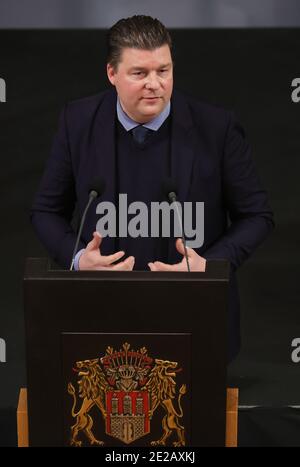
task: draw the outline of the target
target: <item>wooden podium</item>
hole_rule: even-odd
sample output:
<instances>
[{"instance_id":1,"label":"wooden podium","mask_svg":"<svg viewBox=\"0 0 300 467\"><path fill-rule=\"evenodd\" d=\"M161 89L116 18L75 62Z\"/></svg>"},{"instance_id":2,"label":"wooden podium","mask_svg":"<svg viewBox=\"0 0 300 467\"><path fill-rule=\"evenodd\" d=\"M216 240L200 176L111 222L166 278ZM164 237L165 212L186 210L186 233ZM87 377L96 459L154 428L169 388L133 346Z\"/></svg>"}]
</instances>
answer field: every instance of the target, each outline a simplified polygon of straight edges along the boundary
<instances>
[{"instance_id":1,"label":"wooden podium","mask_svg":"<svg viewBox=\"0 0 300 467\"><path fill-rule=\"evenodd\" d=\"M227 388L226 425L226 447L237 447L238 437L238 388ZM17 423L18 443L18 447L28 447L29 445L28 423L27 402L27 392L26 388L20 388L19 398L17 412Z\"/></svg>"},{"instance_id":2,"label":"wooden podium","mask_svg":"<svg viewBox=\"0 0 300 467\"><path fill-rule=\"evenodd\" d=\"M153 273L145 271L120 272L106 271L68 271L50 269L47 259L31 259L27 261L24 279L24 300L26 335L29 446L63 446L103 444L108 447L126 444L135 447L149 445L200 446L216 446L235 445L237 434L237 390L226 391L227 371L227 337L228 321L227 312L229 265L224 261L208 261L205 273ZM26 412L25 391L21 391L18 415L20 421ZM26 438L19 422L19 444L26 443ZM92 397L89 388L97 380ZM88 419L89 429L83 428Z\"/></svg>"}]
</instances>

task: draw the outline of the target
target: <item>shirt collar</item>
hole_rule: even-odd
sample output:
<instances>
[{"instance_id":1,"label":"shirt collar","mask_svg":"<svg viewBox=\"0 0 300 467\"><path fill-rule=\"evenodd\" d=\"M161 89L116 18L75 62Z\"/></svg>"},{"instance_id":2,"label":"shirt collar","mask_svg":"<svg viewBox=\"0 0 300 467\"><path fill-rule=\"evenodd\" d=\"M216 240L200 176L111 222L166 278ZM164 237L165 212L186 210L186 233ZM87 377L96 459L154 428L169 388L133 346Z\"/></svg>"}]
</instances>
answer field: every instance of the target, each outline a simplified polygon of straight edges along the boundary
<instances>
[{"instance_id":1,"label":"shirt collar","mask_svg":"<svg viewBox=\"0 0 300 467\"><path fill-rule=\"evenodd\" d=\"M140 124L132 119L126 114L122 108L120 101L118 96L117 101L117 116L119 121L127 132L140 125ZM152 120L142 125L151 130L156 131L158 130L170 114L170 100L161 113Z\"/></svg>"}]
</instances>

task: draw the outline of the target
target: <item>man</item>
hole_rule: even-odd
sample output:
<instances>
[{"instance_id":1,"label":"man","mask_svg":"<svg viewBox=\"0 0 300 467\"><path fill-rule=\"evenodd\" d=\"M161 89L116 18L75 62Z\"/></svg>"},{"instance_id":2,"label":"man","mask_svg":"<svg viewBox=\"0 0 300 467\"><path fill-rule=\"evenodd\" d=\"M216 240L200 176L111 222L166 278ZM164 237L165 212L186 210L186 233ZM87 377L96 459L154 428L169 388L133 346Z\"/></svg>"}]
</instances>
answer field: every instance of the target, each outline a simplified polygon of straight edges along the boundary
<instances>
[{"instance_id":1,"label":"man","mask_svg":"<svg viewBox=\"0 0 300 467\"><path fill-rule=\"evenodd\" d=\"M173 66L171 52L171 39L166 29L158 20L145 16L136 16L119 21L109 30L108 41L107 76L114 88L93 97L70 103L64 108L50 158L32 209L32 221L38 235L54 259L64 267L70 267L76 236L70 224L76 202L82 215L88 199L89 186L96 173L106 181L106 189L100 199L116 204L118 193L127 193L129 203L139 200L147 205L162 200L162 181L168 177L175 181L179 202L204 202L204 243L200 248L187 250L192 271L204 271L206 259L227 259L231 266L229 301L230 355L235 354L239 346L239 303L235 271L265 238L273 226L272 215L265 192L260 185L243 131L230 112L198 102L173 90ZM186 271L183 246L180 240L161 238L101 237L95 227L99 217L96 212L97 199L88 212L75 261L75 269L116 270L149 269L153 271Z\"/></svg>"}]
</instances>

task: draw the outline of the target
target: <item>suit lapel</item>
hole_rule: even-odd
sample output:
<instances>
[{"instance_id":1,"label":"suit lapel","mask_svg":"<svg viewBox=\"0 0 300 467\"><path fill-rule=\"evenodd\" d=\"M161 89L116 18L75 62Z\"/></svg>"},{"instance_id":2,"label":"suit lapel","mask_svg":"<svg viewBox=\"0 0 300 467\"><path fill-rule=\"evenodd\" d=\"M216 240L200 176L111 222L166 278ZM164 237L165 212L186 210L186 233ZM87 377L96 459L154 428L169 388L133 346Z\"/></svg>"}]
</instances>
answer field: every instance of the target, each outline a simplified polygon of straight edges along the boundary
<instances>
[{"instance_id":1,"label":"suit lapel","mask_svg":"<svg viewBox=\"0 0 300 467\"><path fill-rule=\"evenodd\" d=\"M171 150L171 177L177 188L177 198L182 203L187 201L192 180L193 169L195 153L196 137L197 136L193 128L192 116L185 98L175 91L172 98L172 117ZM174 263L182 259L175 247L175 243L172 238L169 243L169 262Z\"/></svg>"},{"instance_id":2,"label":"suit lapel","mask_svg":"<svg viewBox=\"0 0 300 467\"><path fill-rule=\"evenodd\" d=\"M176 184L178 193L178 198L180 202L186 201L191 183L194 158L195 154L195 136L193 129L193 124L190 111L185 98L176 92L175 91L172 100L172 122L171 145L171 176Z\"/></svg>"},{"instance_id":3,"label":"suit lapel","mask_svg":"<svg viewBox=\"0 0 300 467\"><path fill-rule=\"evenodd\" d=\"M105 181L106 183L106 189L103 198L107 201L115 202L116 188L116 168L115 127L116 99L116 93L111 90L105 97L97 115L96 119L94 132L96 152L96 158L98 166L98 172Z\"/></svg>"},{"instance_id":4,"label":"suit lapel","mask_svg":"<svg viewBox=\"0 0 300 467\"><path fill-rule=\"evenodd\" d=\"M116 137L115 132L116 98L116 94L115 90L111 90L104 98L95 120L94 134L94 138L96 154L97 168L95 168L96 172L105 182L105 191L100 200L103 201L109 201L116 207L116 179L117 175L116 170ZM110 254L115 252L116 243L115 238L106 237L103 241L101 249L102 254Z\"/></svg>"}]
</instances>

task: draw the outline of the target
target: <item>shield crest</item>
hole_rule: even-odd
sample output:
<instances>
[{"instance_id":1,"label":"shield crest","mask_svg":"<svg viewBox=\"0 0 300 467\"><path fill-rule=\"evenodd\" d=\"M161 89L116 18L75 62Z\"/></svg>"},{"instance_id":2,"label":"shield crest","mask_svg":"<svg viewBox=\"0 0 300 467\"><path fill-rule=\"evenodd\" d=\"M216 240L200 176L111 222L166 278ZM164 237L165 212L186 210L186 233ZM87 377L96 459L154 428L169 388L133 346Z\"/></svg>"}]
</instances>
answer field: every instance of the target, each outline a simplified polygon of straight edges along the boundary
<instances>
[{"instance_id":1,"label":"shield crest","mask_svg":"<svg viewBox=\"0 0 300 467\"><path fill-rule=\"evenodd\" d=\"M182 384L179 389L176 400L176 374L182 370L177 367L178 363L174 361L155 359L149 356L145 347L135 350L131 349L130 344L126 342L119 351L108 346L103 357L88 360L76 361L76 368L72 368L78 375L78 394L72 383L68 382L68 392L73 398L73 405L71 409L71 416L77 420L70 428L70 445L75 446L82 446L82 440L78 437L84 433L90 444L104 446L104 441L95 436L92 429L94 423L93 414L94 409L100 410L104 423L103 427L106 434L128 445L150 433L150 422L156 410L160 407L166 412L161 423L163 432L159 439L150 441L150 445L155 446L160 445L165 446L168 439L173 435L178 437L173 442L173 446L185 446L185 427L179 422L184 414L181 399L186 393L186 385ZM82 401L80 406L76 412L77 402L80 398ZM177 410L174 404L177 401Z\"/></svg>"},{"instance_id":2,"label":"shield crest","mask_svg":"<svg viewBox=\"0 0 300 467\"><path fill-rule=\"evenodd\" d=\"M126 444L129 444L142 437L150 432L149 405L149 395L148 391L108 391L106 394L106 411L107 415L106 420L106 432L107 434L120 440Z\"/></svg>"}]
</instances>

